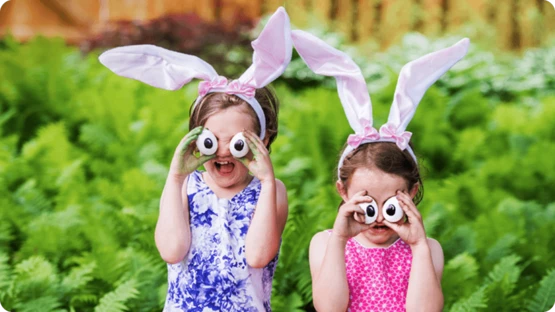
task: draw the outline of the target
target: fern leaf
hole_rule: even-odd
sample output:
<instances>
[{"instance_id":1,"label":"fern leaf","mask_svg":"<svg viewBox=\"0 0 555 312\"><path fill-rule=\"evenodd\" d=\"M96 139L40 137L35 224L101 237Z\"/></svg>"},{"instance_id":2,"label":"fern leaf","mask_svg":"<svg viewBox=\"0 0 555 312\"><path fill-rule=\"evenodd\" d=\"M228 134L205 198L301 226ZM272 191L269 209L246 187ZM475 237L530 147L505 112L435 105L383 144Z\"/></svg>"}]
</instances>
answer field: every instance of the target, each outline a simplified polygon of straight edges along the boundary
<instances>
[{"instance_id":1,"label":"fern leaf","mask_svg":"<svg viewBox=\"0 0 555 312\"><path fill-rule=\"evenodd\" d=\"M8 265L9 258L6 254L2 253L0 253L0 297L4 295L3 294L7 288L11 281L11 272L9 264Z\"/></svg>"},{"instance_id":2,"label":"fern leaf","mask_svg":"<svg viewBox=\"0 0 555 312\"><path fill-rule=\"evenodd\" d=\"M450 312L472 312L478 309L482 308L486 308L487 299L485 293L487 286L482 286L468 297L459 300L451 307Z\"/></svg>"},{"instance_id":3,"label":"fern leaf","mask_svg":"<svg viewBox=\"0 0 555 312\"><path fill-rule=\"evenodd\" d=\"M517 265L521 258L515 255L511 255L501 259L498 264L496 264L492 270L488 275L489 283L493 286L498 285L502 291L504 295L509 295L514 289L522 271L522 267Z\"/></svg>"},{"instance_id":4,"label":"fern leaf","mask_svg":"<svg viewBox=\"0 0 555 312\"><path fill-rule=\"evenodd\" d=\"M131 299L136 298L139 293L137 289L137 280L131 279L121 284L113 291L108 293L101 298L98 306L95 307L95 312L117 312L126 311L127 309L125 302Z\"/></svg>"},{"instance_id":5,"label":"fern leaf","mask_svg":"<svg viewBox=\"0 0 555 312\"><path fill-rule=\"evenodd\" d=\"M14 305L14 310L22 312L30 312L43 311L48 312L56 310L61 305L57 298L50 296L45 296L43 297L35 298L28 300L23 301L18 303Z\"/></svg>"},{"instance_id":6,"label":"fern leaf","mask_svg":"<svg viewBox=\"0 0 555 312\"><path fill-rule=\"evenodd\" d=\"M550 309L555 303L555 269L551 269L542 279L539 284L540 286L534 298L528 306L528 310L532 312L539 311L546 311Z\"/></svg>"},{"instance_id":7,"label":"fern leaf","mask_svg":"<svg viewBox=\"0 0 555 312\"><path fill-rule=\"evenodd\" d=\"M91 262L93 263L86 264L82 266L72 269L70 273L62 280L62 288L67 292L78 289L82 287L92 280L94 278L90 275L96 267L96 262Z\"/></svg>"}]
</instances>

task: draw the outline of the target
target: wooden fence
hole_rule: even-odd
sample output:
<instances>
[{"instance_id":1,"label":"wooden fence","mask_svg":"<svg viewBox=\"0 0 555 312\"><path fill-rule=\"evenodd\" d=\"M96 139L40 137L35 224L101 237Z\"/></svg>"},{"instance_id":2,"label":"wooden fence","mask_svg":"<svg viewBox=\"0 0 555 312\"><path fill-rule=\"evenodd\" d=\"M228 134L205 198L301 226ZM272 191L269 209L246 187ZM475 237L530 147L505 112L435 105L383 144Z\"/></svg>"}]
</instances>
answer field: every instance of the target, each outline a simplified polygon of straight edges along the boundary
<instances>
[{"instance_id":1,"label":"wooden fence","mask_svg":"<svg viewBox=\"0 0 555 312\"><path fill-rule=\"evenodd\" d=\"M0 34L10 32L18 39L25 40L39 33L48 36L61 36L70 42L76 43L101 30L113 21L122 20L133 20L144 21L173 13L194 13L208 21L220 20L232 26L237 13L254 19L273 11L282 4L287 10L295 27L302 28L313 26L315 22L321 26L344 33L350 40L361 42L371 39L375 40L383 47L389 46L409 31L418 31L433 36L448 32L460 31L466 34L494 42L499 48L516 50L527 47L539 45L555 33L555 8L545 0L336 0L116 0L10 0L0 10ZM464 28L473 24L473 28Z\"/></svg>"}]
</instances>

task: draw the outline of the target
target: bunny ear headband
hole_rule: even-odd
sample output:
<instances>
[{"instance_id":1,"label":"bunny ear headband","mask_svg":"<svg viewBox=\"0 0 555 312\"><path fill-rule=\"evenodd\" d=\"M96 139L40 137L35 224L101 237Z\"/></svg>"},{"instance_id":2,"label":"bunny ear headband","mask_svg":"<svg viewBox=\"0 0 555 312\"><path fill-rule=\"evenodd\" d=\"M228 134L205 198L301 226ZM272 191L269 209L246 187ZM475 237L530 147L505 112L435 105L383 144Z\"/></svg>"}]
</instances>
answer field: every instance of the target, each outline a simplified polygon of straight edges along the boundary
<instances>
[{"instance_id":1,"label":"bunny ear headband","mask_svg":"<svg viewBox=\"0 0 555 312\"><path fill-rule=\"evenodd\" d=\"M361 144L373 142L394 142L402 150L407 150L416 162L416 157L409 144L412 133L405 130L415 113L416 109L426 90L467 53L469 42L467 38L461 40L452 46L426 55L405 65L401 70L395 92L387 123L381 126L378 132L372 125L372 106L366 83L360 69L348 55L330 46L318 38L304 31L294 30L292 34L293 43L297 51L309 68L317 74L335 77L339 96L349 123L355 134L349 136L346 147L340 159L338 169L342 166L344 158Z\"/></svg>"},{"instance_id":2,"label":"bunny ear headband","mask_svg":"<svg viewBox=\"0 0 555 312\"><path fill-rule=\"evenodd\" d=\"M266 130L266 122L262 108L254 96L257 88L261 88L272 82L282 74L291 60L292 48L290 25L289 18L284 8L280 7L271 17L257 39L251 43L254 50L252 64L239 78L228 83L227 78L218 75L211 65L197 57L172 51L152 45L134 45L115 48L107 51L100 55L99 59L101 63L118 75L138 80L152 86L168 90L178 90L194 78L202 80L199 84L198 91L199 95L194 103L195 107L205 95L214 92L223 92L235 95L246 101L256 112L261 127L260 138L264 138Z\"/></svg>"}]
</instances>

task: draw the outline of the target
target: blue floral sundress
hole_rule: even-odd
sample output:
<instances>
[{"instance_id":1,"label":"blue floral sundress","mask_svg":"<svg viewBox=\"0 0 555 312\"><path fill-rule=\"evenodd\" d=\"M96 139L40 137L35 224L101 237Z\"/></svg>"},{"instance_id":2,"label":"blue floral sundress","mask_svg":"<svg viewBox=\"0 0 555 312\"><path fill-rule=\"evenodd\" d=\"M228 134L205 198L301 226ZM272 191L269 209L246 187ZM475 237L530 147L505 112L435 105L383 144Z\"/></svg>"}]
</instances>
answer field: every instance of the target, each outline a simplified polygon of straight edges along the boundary
<instances>
[{"instance_id":1,"label":"blue floral sundress","mask_svg":"<svg viewBox=\"0 0 555 312\"><path fill-rule=\"evenodd\" d=\"M168 264L168 290L164 312L191 311L207 312L218 311L271 311L270 302L272 283L278 255L265 267L258 269L250 267L246 262L245 251L245 239L261 189L261 183L255 176L247 187L230 199L219 199L203 180L201 171L194 171L188 178L187 187L192 241L188 254L180 263Z\"/></svg>"}]
</instances>

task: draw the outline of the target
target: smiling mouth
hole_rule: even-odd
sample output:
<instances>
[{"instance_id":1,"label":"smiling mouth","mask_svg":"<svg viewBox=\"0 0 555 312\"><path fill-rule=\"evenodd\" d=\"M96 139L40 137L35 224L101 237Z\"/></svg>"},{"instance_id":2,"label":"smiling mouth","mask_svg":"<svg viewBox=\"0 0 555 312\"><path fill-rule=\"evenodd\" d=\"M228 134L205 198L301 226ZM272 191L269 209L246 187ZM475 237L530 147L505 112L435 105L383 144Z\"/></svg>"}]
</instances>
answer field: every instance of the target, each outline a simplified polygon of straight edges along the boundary
<instances>
[{"instance_id":1,"label":"smiling mouth","mask_svg":"<svg viewBox=\"0 0 555 312\"><path fill-rule=\"evenodd\" d=\"M373 229L378 230L385 230L389 229L389 227L385 225L377 225L373 227Z\"/></svg>"},{"instance_id":2,"label":"smiling mouth","mask_svg":"<svg viewBox=\"0 0 555 312\"><path fill-rule=\"evenodd\" d=\"M216 169L219 173L223 174L227 174L232 172L235 166L234 163L227 161L216 161L215 164Z\"/></svg>"}]
</instances>

